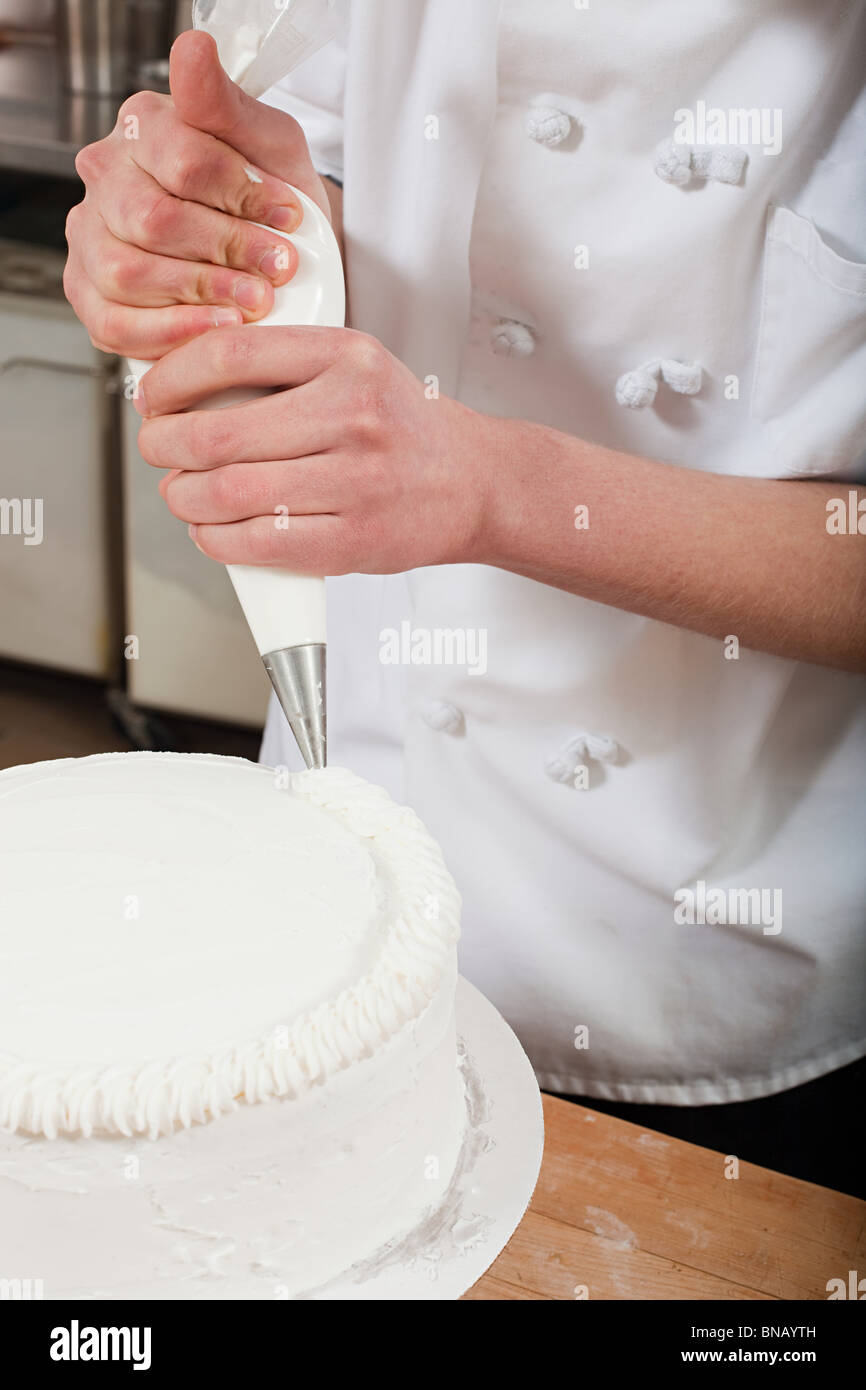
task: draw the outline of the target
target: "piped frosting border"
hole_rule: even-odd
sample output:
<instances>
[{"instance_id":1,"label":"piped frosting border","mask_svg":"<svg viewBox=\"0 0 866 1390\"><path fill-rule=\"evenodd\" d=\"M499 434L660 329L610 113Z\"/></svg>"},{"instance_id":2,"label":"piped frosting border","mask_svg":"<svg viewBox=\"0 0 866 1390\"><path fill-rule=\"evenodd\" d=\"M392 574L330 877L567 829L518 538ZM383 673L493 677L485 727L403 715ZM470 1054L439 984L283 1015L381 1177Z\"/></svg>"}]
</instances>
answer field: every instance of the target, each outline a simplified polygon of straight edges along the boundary
<instances>
[{"instance_id":1,"label":"piped frosting border","mask_svg":"<svg viewBox=\"0 0 866 1390\"><path fill-rule=\"evenodd\" d=\"M335 816L346 828L362 838L374 840L377 857L389 873L398 898L384 948L372 969L352 986L283 1027L279 1025L231 1049L200 1057L181 1057L136 1067L72 1068L37 1066L0 1051L0 1128L54 1139L60 1134L90 1136L96 1133L154 1139L177 1128L210 1121L246 1103L297 1098L352 1064L369 1057L428 1006L444 976L459 935L460 897L437 845L413 811L396 805L385 791L342 769L287 774L291 792ZM57 761L56 765L119 758L168 756L148 753L117 753ZM171 757L249 766L244 759L177 753ZM23 769L0 773L0 793L4 777Z\"/></svg>"}]
</instances>

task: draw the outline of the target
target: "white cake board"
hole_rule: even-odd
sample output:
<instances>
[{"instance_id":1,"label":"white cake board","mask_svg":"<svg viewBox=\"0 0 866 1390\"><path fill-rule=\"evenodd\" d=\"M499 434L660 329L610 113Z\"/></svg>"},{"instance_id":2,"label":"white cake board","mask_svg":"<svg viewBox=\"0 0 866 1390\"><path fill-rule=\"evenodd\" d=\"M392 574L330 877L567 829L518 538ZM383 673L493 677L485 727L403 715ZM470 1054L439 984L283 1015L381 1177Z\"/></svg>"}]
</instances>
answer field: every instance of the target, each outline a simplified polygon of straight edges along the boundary
<instances>
[{"instance_id":1,"label":"white cake board","mask_svg":"<svg viewBox=\"0 0 866 1390\"><path fill-rule=\"evenodd\" d=\"M386 1246L336 1279L304 1296L313 1300L455 1300L470 1288L493 1263L522 1219L532 1195L540 1168L544 1137L541 1098L533 1070L516 1037L494 1006L476 989L460 977L456 994L457 1031L467 1092L469 1119L467 1135L452 1183L441 1205L411 1234Z\"/></svg>"}]
</instances>

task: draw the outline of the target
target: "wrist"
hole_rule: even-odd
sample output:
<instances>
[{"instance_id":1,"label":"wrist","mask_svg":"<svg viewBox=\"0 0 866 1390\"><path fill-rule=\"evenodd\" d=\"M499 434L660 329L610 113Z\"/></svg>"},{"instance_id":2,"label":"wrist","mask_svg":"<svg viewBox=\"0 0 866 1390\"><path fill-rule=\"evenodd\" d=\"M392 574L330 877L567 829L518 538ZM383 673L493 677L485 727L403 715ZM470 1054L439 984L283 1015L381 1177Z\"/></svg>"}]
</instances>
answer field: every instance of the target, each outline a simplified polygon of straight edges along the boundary
<instances>
[{"instance_id":1,"label":"wrist","mask_svg":"<svg viewBox=\"0 0 866 1390\"><path fill-rule=\"evenodd\" d=\"M562 485L564 448L576 441L544 425L518 419L482 416L484 443L479 453L481 507L471 561L506 569L534 565L541 557L535 553L539 546L545 551L544 533L550 533L551 509L557 509L557 497ZM565 518L566 526L574 524L570 510Z\"/></svg>"},{"instance_id":2,"label":"wrist","mask_svg":"<svg viewBox=\"0 0 866 1390\"><path fill-rule=\"evenodd\" d=\"M492 557L499 528L497 520L499 508L498 493L501 486L506 447L500 419L475 410L453 399L448 400L449 425L444 444L445 456L451 460L454 470L451 500L446 502L451 515L449 552L438 563L496 564Z\"/></svg>"}]
</instances>

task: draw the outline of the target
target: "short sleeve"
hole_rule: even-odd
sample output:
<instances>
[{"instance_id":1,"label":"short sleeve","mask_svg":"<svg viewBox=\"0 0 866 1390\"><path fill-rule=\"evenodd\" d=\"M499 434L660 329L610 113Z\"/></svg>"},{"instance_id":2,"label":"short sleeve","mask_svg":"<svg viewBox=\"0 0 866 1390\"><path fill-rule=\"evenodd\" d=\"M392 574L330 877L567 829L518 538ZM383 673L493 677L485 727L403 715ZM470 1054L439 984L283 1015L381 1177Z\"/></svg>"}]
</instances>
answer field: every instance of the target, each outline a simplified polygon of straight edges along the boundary
<instances>
[{"instance_id":1,"label":"short sleeve","mask_svg":"<svg viewBox=\"0 0 866 1390\"><path fill-rule=\"evenodd\" d=\"M304 129L315 168L321 174L343 181L343 103L347 52L345 35L341 32L295 71L265 93L262 99L265 103L290 113Z\"/></svg>"}]
</instances>

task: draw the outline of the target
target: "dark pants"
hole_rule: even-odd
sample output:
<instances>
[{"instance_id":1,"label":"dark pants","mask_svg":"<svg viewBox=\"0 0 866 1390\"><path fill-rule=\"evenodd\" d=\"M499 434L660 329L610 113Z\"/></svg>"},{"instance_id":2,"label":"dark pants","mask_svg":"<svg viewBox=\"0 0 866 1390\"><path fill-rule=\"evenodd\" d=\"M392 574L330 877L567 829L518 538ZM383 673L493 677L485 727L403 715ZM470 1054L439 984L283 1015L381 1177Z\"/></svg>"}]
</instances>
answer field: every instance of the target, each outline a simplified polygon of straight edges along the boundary
<instances>
[{"instance_id":1,"label":"dark pants","mask_svg":"<svg viewBox=\"0 0 866 1390\"><path fill-rule=\"evenodd\" d=\"M562 1098L657 1131L779 1172L866 1199L866 1058L804 1085L762 1099L726 1104L691 1107L626 1103L569 1095Z\"/></svg>"}]
</instances>

